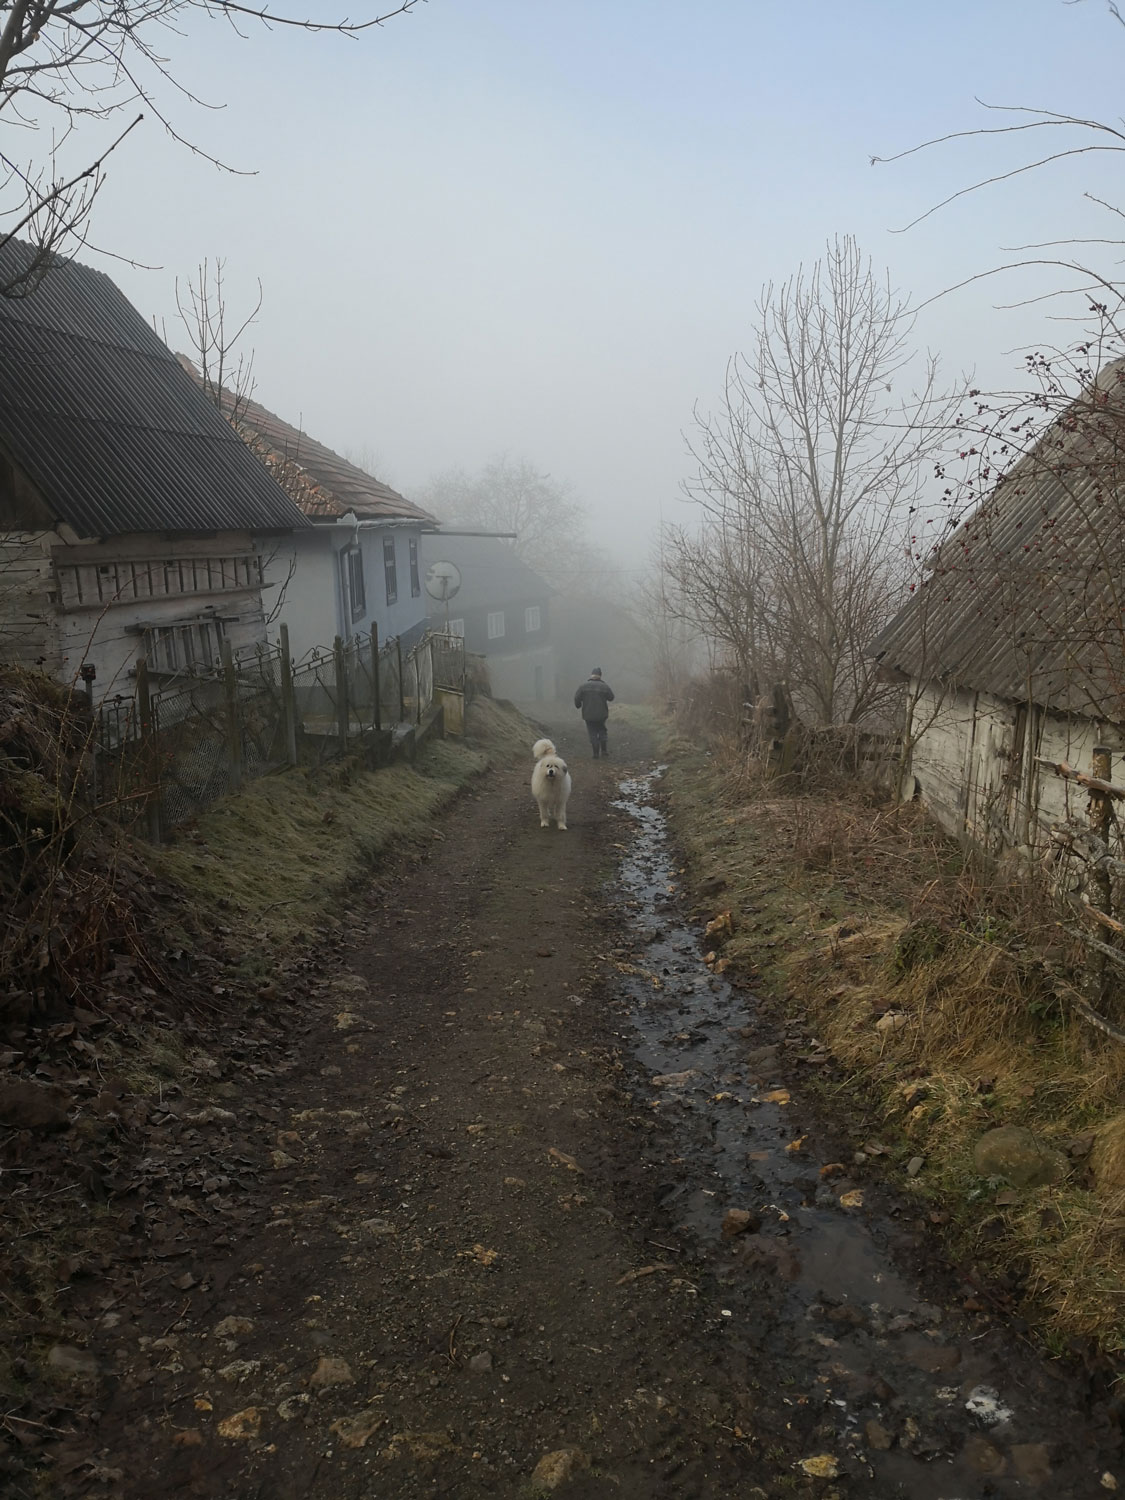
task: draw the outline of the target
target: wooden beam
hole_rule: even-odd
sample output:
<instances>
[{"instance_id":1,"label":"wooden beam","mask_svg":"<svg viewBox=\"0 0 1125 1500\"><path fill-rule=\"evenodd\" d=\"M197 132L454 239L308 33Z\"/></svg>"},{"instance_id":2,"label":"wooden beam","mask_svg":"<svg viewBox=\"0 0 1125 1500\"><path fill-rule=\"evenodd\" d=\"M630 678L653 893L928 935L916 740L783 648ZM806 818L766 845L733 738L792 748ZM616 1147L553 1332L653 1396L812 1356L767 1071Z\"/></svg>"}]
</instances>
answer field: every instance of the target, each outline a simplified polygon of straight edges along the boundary
<instances>
[{"instance_id":1,"label":"wooden beam","mask_svg":"<svg viewBox=\"0 0 1125 1500\"><path fill-rule=\"evenodd\" d=\"M1081 901L1081 910L1093 920L1119 935L1125 935L1125 925L1089 903L1088 897L1082 896Z\"/></svg>"},{"instance_id":2,"label":"wooden beam","mask_svg":"<svg viewBox=\"0 0 1125 1500\"><path fill-rule=\"evenodd\" d=\"M1061 778L1072 781L1088 789L1125 802L1125 788L1075 770L1065 762L1057 762L1041 757L1035 757L1036 764L1051 770Z\"/></svg>"}]
</instances>

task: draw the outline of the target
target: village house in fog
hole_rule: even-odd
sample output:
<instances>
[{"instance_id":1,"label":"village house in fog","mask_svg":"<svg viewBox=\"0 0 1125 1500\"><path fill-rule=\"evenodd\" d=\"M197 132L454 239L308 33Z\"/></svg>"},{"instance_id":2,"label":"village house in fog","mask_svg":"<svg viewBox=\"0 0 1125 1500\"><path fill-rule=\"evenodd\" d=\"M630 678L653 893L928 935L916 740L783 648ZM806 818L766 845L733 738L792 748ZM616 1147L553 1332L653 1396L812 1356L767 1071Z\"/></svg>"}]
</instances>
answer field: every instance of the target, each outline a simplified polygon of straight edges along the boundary
<instances>
[{"instance_id":1,"label":"village house in fog","mask_svg":"<svg viewBox=\"0 0 1125 1500\"><path fill-rule=\"evenodd\" d=\"M156 675L171 675L213 668L226 641L236 655L252 651L267 638L262 555L313 525L219 413L144 319L104 273L61 259L27 296L0 300L0 654L8 660L40 665L67 683L93 671L96 696L133 693L136 660L144 655ZM0 248L0 281L19 271L33 252L11 240Z\"/></svg>"},{"instance_id":2,"label":"village house in fog","mask_svg":"<svg viewBox=\"0 0 1125 1500\"><path fill-rule=\"evenodd\" d=\"M448 629L464 638L466 651L486 658L493 695L525 703L553 701L557 694L555 650L551 632L552 587L521 560L508 543L492 536L458 535L454 524L449 531L423 537L422 560L424 569L437 562L452 562L460 572L460 588L447 607L429 600L430 624L436 630Z\"/></svg>"},{"instance_id":3,"label":"village house in fog","mask_svg":"<svg viewBox=\"0 0 1125 1500\"><path fill-rule=\"evenodd\" d=\"M330 646L337 635L345 641L377 631L381 641L397 637L405 650L415 642L426 629L428 602L423 586L422 535L437 524L432 516L388 486L251 399L222 392L222 413L311 524L263 548L263 582L269 602L268 631L273 640L284 623L295 661L313 649Z\"/></svg>"},{"instance_id":4,"label":"village house in fog","mask_svg":"<svg viewBox=\"0 0 1125 1500\"><path fill-rule=\"evenodd\" d=\"M1106 367L1093 390L1065 411L940 550L928 578L871 647L887 677L904 685L905 742L919 795L946 829L998 852L1015 847L1043 847L1052 827L1084 816L1086 792L1038 764L1040 758L1089 772L1094 747L1125 750L1125 619L1120 590L1125 564L1119 496L1125 495L1125 390L1122 363Z\"/></svg>"}]
</instances>

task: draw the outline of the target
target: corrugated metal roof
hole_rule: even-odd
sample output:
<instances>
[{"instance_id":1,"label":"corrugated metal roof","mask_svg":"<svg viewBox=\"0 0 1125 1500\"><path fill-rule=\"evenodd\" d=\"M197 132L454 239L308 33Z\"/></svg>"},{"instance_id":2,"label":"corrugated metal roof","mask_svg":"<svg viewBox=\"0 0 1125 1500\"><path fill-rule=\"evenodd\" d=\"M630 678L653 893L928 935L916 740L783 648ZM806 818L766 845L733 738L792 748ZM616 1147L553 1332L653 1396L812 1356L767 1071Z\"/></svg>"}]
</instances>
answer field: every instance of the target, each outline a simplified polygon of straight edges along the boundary
<instances>
[{"instance_id":1,"label":"corrugated metal roof","mask_svg":"<svg viewBox=\"0 0 1125 1500\"><path fill-rule=\"evenodd\" d=\"M224 391L224 410L234 417L234 422L303 512L313 519L334 518L351 512L361 519L411 520L427 526L436 525L434 517L376 478L257 403Z\"/></svg>"},{"instance_id":2,"label":"corrugated metal roof","mask_svg":"<svg viewBox=\"0 0 1125 1500\"><path fill-rule=\"evenodd\" d=\"M1091 392L1071 405L942 547L924 584L871 645L871 655L912 677L985 691L1013 701L1031 701L1063 711L1117 720L1125 709L1125 633L1121 591L1125 581L1125 538L1122 531L1122 503L1125 499L1125 363L1105 367Z\"/></svg>"},{"instance_id":3,"label":"corrugated metal roof","mask_svg":"<svg viewBox=\"0 0 1125 1500\"><path fill-rule=\"evenodd\" d=\"M210 403L135 308L105 274L79 264L60 260L30 296L0 301L0 447L37 490L57 522L65 522L84 538L142 531L261 530L303 529L310 523ZM29 246L11 240L0 248L0 282L31 258Z\"/></svg>"}]
</instances>

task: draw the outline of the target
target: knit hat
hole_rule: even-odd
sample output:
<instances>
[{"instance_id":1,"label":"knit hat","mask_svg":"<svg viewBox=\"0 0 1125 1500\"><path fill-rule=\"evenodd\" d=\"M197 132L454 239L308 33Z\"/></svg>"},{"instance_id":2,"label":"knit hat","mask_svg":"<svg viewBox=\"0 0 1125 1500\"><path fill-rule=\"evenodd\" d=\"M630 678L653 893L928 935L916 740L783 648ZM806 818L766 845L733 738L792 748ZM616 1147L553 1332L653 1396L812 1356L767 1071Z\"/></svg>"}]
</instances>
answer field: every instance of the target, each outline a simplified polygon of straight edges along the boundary
<instances>
[{"instance_id":1,"label":"knit hat","mask_svg":"<svg viewBox=\"0 0 1125 1500\"><path fill-rule=\"evenodd\" d=\"M591 670L590 677L602 677L602 670L600 667L596 667Z\"/></svg>"}]
</instances>

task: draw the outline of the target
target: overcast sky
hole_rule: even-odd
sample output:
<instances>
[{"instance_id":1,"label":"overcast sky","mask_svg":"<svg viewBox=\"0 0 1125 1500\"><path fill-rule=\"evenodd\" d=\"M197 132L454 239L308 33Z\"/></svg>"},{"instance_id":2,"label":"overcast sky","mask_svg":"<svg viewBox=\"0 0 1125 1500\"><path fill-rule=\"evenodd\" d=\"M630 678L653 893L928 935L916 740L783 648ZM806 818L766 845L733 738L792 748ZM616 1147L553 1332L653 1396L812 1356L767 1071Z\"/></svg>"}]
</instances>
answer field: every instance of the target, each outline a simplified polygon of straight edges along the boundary
<instances>
[{"instance_id":1,"label":"overcast sky","mask_svg":"<svg viewBox=\"0 0 1125 1500\"><path fill-rule=\"evenodd\" d=\"M96 259L146 314L165 320L175 347L173 283L205 256L227 258L231 310L248 306L257 277L265 298L253 335L258 400L332 446L374 454L380 476L408 493L448 466L475 467L505 449L570 483L591 514L594 538L632 565L644 560L659 516L683 513L677 490L688 468L682 435L695 403L715 400L729 353L749 343L759 288L815 258L829 235L850 232L917 302L1002 258L999 247L1075 232L1114 233L1082 199L1087 191L1122 202L1120 156L1094 155L967 199L903 235L893 231L974 176L1026 158L1028 138L963 142L886 167L869 163L944 131L994 123L973 100L1030 105L1118 120L1125 35L1100 0L948 0L943 6L872 0L435 0L355 41L251 29L249 42L204 21L166 47L179 77L223 111L172 103L178 128L252 177L221 174L147 122L115 156L94 227L97 243L158 268L147 271ZM1052 334L1044 305L1000 313L992 304L1041 289L1034 280L980 286L942 300L921 317L917 337L957 369L1005 382L1017 348ZM381 7L347 0L353 18ZM307 0L319 16L334 0Z\"/></svg>"}]
</instances>

